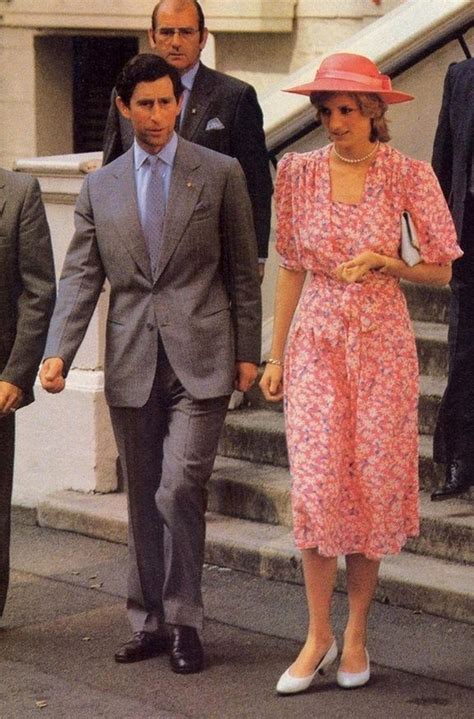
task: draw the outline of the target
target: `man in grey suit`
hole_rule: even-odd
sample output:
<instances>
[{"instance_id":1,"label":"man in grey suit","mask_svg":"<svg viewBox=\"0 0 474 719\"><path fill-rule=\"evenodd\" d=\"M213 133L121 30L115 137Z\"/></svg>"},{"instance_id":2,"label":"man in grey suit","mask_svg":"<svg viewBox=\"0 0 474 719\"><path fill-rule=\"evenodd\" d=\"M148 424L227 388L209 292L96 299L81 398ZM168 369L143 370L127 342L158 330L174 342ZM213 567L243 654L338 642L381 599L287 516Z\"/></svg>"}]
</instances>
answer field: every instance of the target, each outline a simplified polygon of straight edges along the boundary
<instances>
[{"instance_id":1,"label":"man in grey suit","mask_svg":"<svg viewBox=\"0 0 474 719\"><path fill-rule=\"evenodd\" d=\"M179 139L174 130L181 105L181 85L178 71L156 55L142 54L128 62L117 81L119 110L131 121L136 137L131 149L115 161L86 178L76 206L76 230L65 261L41 374L42 384L50 392L60 391L91 317L105 278L110 284L105 366L105 390L127 486L129 503L129 545L128 614L134 634L114 655L118 662L130 662L154 656L166 648L165 624L171 633L171 668L180 674L200 671L204 659L198 633L202 623L201 576L205 534L206 484L211 472L231 390L248 390L255 380L260 354L261 306L252 214L244 176L237 160Z\"/></svg>"},{"instance_id":2,"label":"man in grey suit","mask_svg":"<svg viewBox=\"0 0 474 719\"><path fill-rule=\"evenodd\" d=\"M15 426L15 411L33 402L33 386L43 352L49 320L53 308L55 296L55 278L50 236L38 182L30 176L0 169L0 617L3 613L7 594L9 575L10 520L13 473Z\"/></svg>"},{"instance_id":3,"label":"man in grey suit","mask_svg":"<svg viewBox=\"0 0 474 719\"><path fill-rule=\"evenodd\" d=\"M244 172L251 201L258 249L260 276L264 275L264 262L268 255L271 214L272 183L263 127L263 116L253 87L237 79L210 69L200 62L200 54L206 43L208 34L201 6L194 0L162 0L154 8L148 36L150 48L179 71L184 88L183 99L183 109L177 132L188 140L238 159ZM104 136L104 153L103 164L109 163L130 147L133 141L133 131L128 119L118 112L115 102L116 91L114 90Z\"/></svg>"}]
</instances>

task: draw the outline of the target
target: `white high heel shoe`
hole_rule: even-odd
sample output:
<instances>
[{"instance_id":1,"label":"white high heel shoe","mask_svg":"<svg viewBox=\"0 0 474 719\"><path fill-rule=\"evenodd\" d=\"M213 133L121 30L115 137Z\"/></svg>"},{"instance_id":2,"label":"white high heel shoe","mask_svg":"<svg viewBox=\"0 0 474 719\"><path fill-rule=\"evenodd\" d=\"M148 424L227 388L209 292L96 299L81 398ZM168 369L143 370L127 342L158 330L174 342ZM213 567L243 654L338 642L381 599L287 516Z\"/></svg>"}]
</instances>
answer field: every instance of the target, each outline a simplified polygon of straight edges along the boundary
<instances>
[{"instance_id":1,"label":"white high heel shoe","mask_svg":"<svg viewBox=\"0 0 474 719\"><path fill-rule=\"evenodd\" d=\"M290 667L284 672L277 683L276 690L279 694L292 694L301 692L307 689L317 674L324 675L331 664L333 664L337 657L337 645L335 639L331 646L319 663L313 674L305 677L295 677L290 674Z\"/></svg>"},{"instance_id":2,"label":"white high heel shoe","mask_svg":"<svg viewBox=\"0 0 474 719\"><path fill-rule=\"evenodd\" d=\"M370 680L370 659L367 650L365 650L367 665L366 669L364 671L356 673L344 672L340 670L337 671L337 683L340 687L348 689L364 686Z\"/></svg>"}]
</instances>

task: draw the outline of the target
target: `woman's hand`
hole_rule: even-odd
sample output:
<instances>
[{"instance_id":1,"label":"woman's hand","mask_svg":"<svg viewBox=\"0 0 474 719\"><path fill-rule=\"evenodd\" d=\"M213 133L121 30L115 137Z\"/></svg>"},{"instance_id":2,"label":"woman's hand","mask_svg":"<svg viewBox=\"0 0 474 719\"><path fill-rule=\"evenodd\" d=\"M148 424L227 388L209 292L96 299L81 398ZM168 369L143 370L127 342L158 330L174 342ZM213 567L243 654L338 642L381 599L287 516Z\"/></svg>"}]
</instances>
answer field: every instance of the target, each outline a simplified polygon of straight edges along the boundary
<instances>
[{"instance_id":1,"label":"woman's hand","mask_svg":"<svg viewBox=\"0 0 474 719\"><path fill-rule=\"evenodd\" d=\"M283 367L271 364L267 364L259 384L261 390L266 400L273 402L280 401L283 397Z\"/></svg>"},{"instance_id":2,"label":"woman's hand","mask_svg":"<svg viewBox=\"0 0 474 719\"><path fill-rule=\"evenodd\" d=\"M383 255L370 251L365 251L352 259L339 265L335 271L339 280L348 284L356 282L361 282L369 271L374 270L381 270L385 265L385 259Z\"/></svg>"}]
</instances>

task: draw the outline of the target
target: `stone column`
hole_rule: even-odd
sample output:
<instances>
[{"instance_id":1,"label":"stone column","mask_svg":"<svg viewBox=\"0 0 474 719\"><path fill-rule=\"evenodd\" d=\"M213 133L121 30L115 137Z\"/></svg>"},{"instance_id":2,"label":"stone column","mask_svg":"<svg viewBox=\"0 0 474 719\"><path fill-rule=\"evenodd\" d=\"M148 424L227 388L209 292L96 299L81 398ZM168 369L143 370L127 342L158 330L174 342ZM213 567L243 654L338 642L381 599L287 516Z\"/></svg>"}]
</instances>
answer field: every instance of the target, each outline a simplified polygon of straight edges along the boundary
<instances>
[{"instance_id":1,"label":"stone column","mask_svg":"<svg viewBox=\"0 0 474 719\"><path fill-rule=\"evenodd\" d=\"M34 64L34 33L32 29L10 28L1 28L0 57L0 166L11 169L14 159L19 156L28 156L36 153L35 75Z\"/></svg>"}]
</instances>

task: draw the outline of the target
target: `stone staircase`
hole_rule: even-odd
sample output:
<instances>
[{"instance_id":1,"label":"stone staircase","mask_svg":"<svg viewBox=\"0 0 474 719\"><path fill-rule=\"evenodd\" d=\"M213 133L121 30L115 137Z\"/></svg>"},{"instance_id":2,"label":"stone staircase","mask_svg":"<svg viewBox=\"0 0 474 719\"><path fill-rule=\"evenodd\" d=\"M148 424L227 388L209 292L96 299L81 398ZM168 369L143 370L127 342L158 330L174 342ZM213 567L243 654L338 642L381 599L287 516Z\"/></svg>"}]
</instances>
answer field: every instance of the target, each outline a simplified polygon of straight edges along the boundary
<instances>
[{"instance_id":1,"label":"stone staircase","mask_svg":"<svg viewBox=\"0 0 474 719\"><path fill-rule=\"evenodd\" d=\"M442 481L442 471L432 461L432 439L438 407L446 382L447 360L447 320L450 290L424 287L406 284L404 287L415 329L420 366L420 491L422 521L420 537L409 541L402 555L387 558L382 564L378 600L474 623L474 544L474 511L468 498L441 503L431 503L428 493ZM302 582L299 552L294 548L291 531L290 482L281 403L276 405L267 404L255 387L247 396L247 406L228 414L209 491L209 522L207 557L209 562L263 575L271 579ZM344 564L341 560L337 588L344 589Z\"/></svg>"},{"instance_id":2,"label":"stone staircase","mask_svg":"<svg viewBox=\"0 0 474 719\"><path fill-rule=\"evenodd\" d=\"M419 538L410 541L400 555L386 558L382 563L376 598L381 601L474 624L474 507L468 497L441 503L431 503L429 492L442 481L442 472L432 462L432 438L438 406L445 386L447 362L447 318L449 290L406 285L405 290L416 332L421 374L420 419L420 460L421 533ZM302 583L300 555L294 546L291 528L290 481L281 405L268 405L256 386L247 396L247 406L228 413L213 474L209 486L209 506L206 548L206 562L247 572L275 580ZM38 520L41 525L76 532L113 541L127 542L126 500L124 494L90 495L67 491L51 495L38 506ZM345 577L344 562L341 558L337 581L337 589L344 591Z\"/></svg>"}]
</instances>

